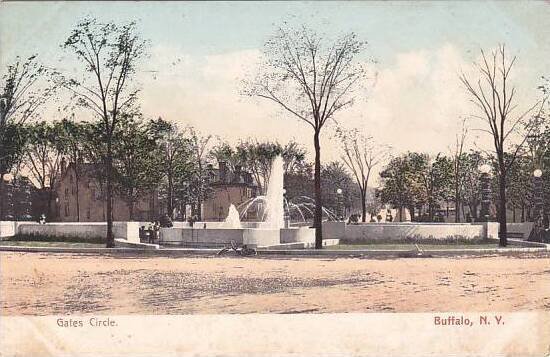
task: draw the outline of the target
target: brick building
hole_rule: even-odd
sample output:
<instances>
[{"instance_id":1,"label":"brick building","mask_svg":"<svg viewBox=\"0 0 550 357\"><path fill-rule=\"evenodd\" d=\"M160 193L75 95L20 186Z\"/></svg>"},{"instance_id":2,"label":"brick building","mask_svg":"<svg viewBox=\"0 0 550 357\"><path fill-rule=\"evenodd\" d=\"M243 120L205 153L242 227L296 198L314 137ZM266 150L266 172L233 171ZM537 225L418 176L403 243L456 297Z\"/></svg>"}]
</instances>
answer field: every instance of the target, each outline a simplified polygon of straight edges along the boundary
<instances>
[{"instance_id":1,"label":"brick building","mask_svg":"<svg viewBox=\"0 0 550 357\"><path fill-rule=\"evenodd\" d=\"M106 220L106 201L103 187L97 179L98 165L86 163L78 163L78 181L76 173L77 164L72 163L67 166L62 162L60 176L55 187L52 207L55 207L53 220L64 222L93 222ZM158 194L155 189L140 199L134 205L132 220L141 221L150 221L157 218L159 214L159 205ZM113 221L130 221L130 211L126 200L116 193L113 198Z\"/></svg>"},{"instance_id":2,"label":"brick building","mask_svg":"<svg viewBox=\"0 0 550 357\"><path fill-rule=\"evenodd\" d=\"M230 170L225 162L218 162L219 168L212 170L213 176L211 184L211 192L207 199L203 202L202 213L202 219L205 221L223 221L227 216L230 204L237 206L251 198L256 197L258 188L249 172L243 171L239 165L236 165L234 170Z\"/></svg>"}]
</instances>

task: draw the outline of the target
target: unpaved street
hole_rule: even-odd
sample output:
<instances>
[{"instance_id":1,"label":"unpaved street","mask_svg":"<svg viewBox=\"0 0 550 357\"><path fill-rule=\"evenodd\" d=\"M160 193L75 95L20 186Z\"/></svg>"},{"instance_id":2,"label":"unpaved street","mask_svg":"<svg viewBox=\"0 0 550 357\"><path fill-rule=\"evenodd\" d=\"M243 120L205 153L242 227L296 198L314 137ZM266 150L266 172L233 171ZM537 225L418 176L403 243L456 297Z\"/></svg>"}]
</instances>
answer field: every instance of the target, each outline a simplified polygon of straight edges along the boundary
<instances>
[{"instance_id":1,"label":"unpaved street","mask_svg":"<svg viewBox=\"0 0 550 357\"><path fill-rule=\"evenodd\" d=\"M539 309L550 310L550 257L546 255L523 255L519 257L496 256L472 258L408 258L379 260L354 258L316 258L154 257L127 257L67 254L14 253L2 252L0 256L1 299L2 315L28 314L39 315L72 313L133 314L264 313L387 312L472 311L519 311Z\"/></svg>"}]
</instances>

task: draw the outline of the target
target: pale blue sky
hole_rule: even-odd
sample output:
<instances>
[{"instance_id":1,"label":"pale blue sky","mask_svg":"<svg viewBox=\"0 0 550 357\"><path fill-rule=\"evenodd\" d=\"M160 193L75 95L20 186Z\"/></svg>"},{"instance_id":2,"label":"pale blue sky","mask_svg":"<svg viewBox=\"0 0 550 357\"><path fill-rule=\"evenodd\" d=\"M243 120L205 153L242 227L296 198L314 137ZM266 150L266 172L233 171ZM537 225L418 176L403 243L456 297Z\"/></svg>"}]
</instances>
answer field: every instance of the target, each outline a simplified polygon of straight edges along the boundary
<instances>
[{"instance_id":1,"label":"pale blue sky","mask_svg":"<svg viewBox=\"0 0 550 357\"><path fill-rule=\"evenodd\" d=\"M550 1L494 1L479 2L475 1L379 2L355 2L197 2L193 3L173 2L10 2L0 4L0 43L3 59L14 54L33 51L51 54L58 50L58 46L79 18L87 14L106 20L124 21L138 20L144 36L153 42L182 47L192 54L205 54L258 48L273 29L273 25L294 16L302 21L329 32L338 31L355 31L371 43L371 51L380 62L391 61L393 53L421 48L434 48L445 42L452 42L466 51L476 50L480 47L492 46L496 43L505 42L512 48L535 55L550 50Z\"/></svg>"},{"instance_id":2,"label":"pale blue sky","mask_svg":"<svg viewBox=\"0 0 550 357\"><path fill-rule=\"evenodd\" d=\"M369 43L368 55L377 59L378 82L365 102L344 114L350 122L399 150L446 151L454 137L457 118L473 111L457 81L457 71L469 66L479 53L479 47L489 50L503 42L518 59L516 79L523 107L534 99L541 75L550 75L550 1L372 2L348 2L42 2L0 2L0 65L4 65L18 55L38 54L44 63L61 67L72 65L63 57L59 47L79 18L88 14L103 20L127 21L138 20L143 37L151 41L151 59L144 64L144 69L159 71L159 76L143 78L142 106L146 115L153 117L161 115L167 119L197 126L200 130L224 136L232 140L249 136L274 139L273 132L282 142L293 137L310 147L308 128L278 112L268 103L250 101L239 96L237 83L270 34L284 20L305 23L318 30L330 33L354 31ZM335 149L326 149L324 157L333 158L337 156ZM169 67L176 58L184 58L180 67ZM480 139L472 136L470 144Z\"/></svg>"}]
</instances>

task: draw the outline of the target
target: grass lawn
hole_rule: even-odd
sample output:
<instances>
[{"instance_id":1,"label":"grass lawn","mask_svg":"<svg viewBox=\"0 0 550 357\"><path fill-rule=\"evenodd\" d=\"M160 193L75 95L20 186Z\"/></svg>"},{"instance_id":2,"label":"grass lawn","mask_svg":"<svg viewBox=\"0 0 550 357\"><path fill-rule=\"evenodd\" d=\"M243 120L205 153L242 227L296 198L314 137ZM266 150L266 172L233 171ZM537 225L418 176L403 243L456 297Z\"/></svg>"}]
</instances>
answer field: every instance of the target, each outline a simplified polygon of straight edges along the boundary
<instances>
[{"instance_id":1,"label":"grass lawn","mask_svg":"<svg viewBox=\"0 0 550 357\"><path fill-rule=\"evenodd\" d=\"M102 248L106 246L104 239L98 238L90 238L86 239L78 237L67 236L63 237L54 237L38 235L25 235L19 234L6 240L0 241L0 246L9 246L32 247L45 247L78 248Z\"/></svg>"},{"instance_id":2,"label":"grass lawn","mask_svg":"<svg viewBox=\"0 0 550 357\"><path fill-rule=\"evenodd\" d=\"M45 241L40 241L18 240L5 240L0 242L0 246L10 246L33 247L47 247L78 248L100 248L105 247L105 244L99 243L77 242L67 242Z\"/></svg>"},{"instance_id":3,"label":"grass lawn","mask_svg":"<svg viewBox=\"0 0 550 357\"><path fill-rule=\"evenodd\" d=\"M373 243L371 244L341 244L332 246L328 246L324 249L345 250L416 250L416 246L414 244L406 243L397 243L393 244L389 243ZM490 249L499 248L498 243L485 243L471 244L463 243L455 244L449 243L451 244L418 244L418 247L423 250L434 250L457 249Z\"/></svg>"}]
</instances>

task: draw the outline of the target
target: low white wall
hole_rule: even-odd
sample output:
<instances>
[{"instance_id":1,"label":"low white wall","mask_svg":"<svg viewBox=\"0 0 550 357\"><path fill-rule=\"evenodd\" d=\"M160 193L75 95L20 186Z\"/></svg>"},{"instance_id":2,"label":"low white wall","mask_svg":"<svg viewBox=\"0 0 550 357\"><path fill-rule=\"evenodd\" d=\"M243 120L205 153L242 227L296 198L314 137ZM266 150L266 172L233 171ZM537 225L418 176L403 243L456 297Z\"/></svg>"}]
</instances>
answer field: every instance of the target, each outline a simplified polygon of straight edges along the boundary
<instances>
[{"instance_id":1,"label":"low white wall","mask_svg":"<svg viewBox=\"0 0 550 357\"><path fill-rule=\"evenodd\" d=\"M12 221L0 221L0 238L9 237L11 237L15 235L16 231L16 222Z\"/></svg>"},{"instance_id":2,"label":"low white wall","mask_svg":"<svg viewBox=\"0 0 550 357\"><path fill-rule=\"evenodd\" d=\"M140 243L139 232L139 222L113 222L113 234L115 238L122 238L128 240L128 242L136 243Z\"/></svg>"},{"instance_id":3,"label":"low white wall","mask_svg":"<svg viewBox=\"0 0 550 357\"><path fill-rule=\"evenodd\" d=\"M482 239L486 233L488 238L493 238L498 236L498 223L491 222L487 224L452 223L403 223L399 224L389 223L370 223L355 225L347 225L345 229L345 239L349 241L374 240L402 240L414 238L419 239L438 239L442 240L454 238L471 239Z\"/></svg>"},{"instance_id":4,"label":"low white wall","mask_svg":"<svg viewBox=\"0 0 550 357\"><path fill-rule=\"evenodd\" d=\"M194 228L160 228L160 239L162 244L174 244L193 243L216 244L229 244L232 240L239 244L243 244L243 233L244 229L218 229L214 228L210 229Z\"/></svg>"},{"instance_id":5,"label":"low white wall","mask_svg":"<svg viewBox=\"0 0 550 357\"><path fill-rule=\"evenodd\" d=\"M250 247L261 247L279 245L281 240L280 235L279 229L244 229L243 234L243 243Z\"/></svg>"},{"instance_id":6,"label":"low white wall","mask_svg":"<svg viewBox=\"0 0 550 357\"><path fill-rule=\"evenodd\" d=\"M529 236L533 228L533 222L524 222L520 223L507 223L507 232L510 233L522 233L523 235L523 239L525 239L529 238Z\"/></svg>"},{"instance_id":7,"label":"low white wall","mask_svg":"<svg viewBox=\"0 0 550 357\"><path fill-rule=\"evenodd\" d=\"M331 221L326 221L322 223L322 231L323 239L343 239L345 235L345 229L346 225L345 222Z\"/></svg>"},{"instance_id":8,"label":"low white wall","mask_svg":"<svg viewBox=\"0 0 550 357\"><path fill-rule=\"evenodd\" d=\"M294 243L298 242L311 243L315 243L315 229L306 227L302 227L298 228L293 228L281 229L280 234L280 243Z\"/></svg>"},{"instance_id":9,"label":"low white wall","mask_svg":"<svg viewBox=\"0 0 550 357\"><path fill-rule=\"evenodd\" d=\"M75 237L85 239L90 239L105 238L107 233L107 224L104 222L75 222L53 223L42 224L34 223L22 222L15 227L18 234L29 235L37 235L55 237ZM113 232L114 238L125 239L139 242L139 222L113 222Z\"/></svg>"},{"instance_id":10,"label":"low white wall","mask_svg":"<svg viewBox=\"0 0 550 357\"><path fill-rule=\"evenodd\" d=\"M239 229L227 228L175 228L160 228L160 238L161 244L174 245L184 244L195 245L219 245L221 244L228 245L232 240L239 245L245 244L252 247L259 247L279 245L284 235L288 240L301 241L297 239L307 239L302 237L310 234L307 229L281 229L257 229L243 228ZM287 231L293 231L291 234Z\"/></svg>"}]
</instances>

